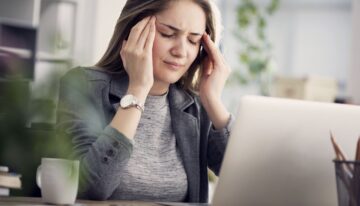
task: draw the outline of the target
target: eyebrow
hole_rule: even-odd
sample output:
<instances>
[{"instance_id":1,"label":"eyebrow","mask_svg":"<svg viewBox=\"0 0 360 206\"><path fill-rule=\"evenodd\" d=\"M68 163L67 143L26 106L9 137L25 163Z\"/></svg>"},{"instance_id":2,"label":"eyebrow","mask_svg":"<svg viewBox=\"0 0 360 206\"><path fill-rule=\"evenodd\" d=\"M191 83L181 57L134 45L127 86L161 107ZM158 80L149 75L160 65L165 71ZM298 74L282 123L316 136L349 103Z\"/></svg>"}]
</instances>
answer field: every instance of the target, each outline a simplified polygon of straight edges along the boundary
<instances>
[{"instance_id":1,"label":"eyebrow","mask_svg":"<svg viewBox=\"0 0 360 206\"><path fill-rule=\"evenodd\" d=\"M173 26L167 24L161 23L159 21L159 24L163 25L175 31L179 32L183 31L182 30ZM199 33L194 32L190 32L190 35L200 36L204 35Z\"/></svg>"}]
</instances>

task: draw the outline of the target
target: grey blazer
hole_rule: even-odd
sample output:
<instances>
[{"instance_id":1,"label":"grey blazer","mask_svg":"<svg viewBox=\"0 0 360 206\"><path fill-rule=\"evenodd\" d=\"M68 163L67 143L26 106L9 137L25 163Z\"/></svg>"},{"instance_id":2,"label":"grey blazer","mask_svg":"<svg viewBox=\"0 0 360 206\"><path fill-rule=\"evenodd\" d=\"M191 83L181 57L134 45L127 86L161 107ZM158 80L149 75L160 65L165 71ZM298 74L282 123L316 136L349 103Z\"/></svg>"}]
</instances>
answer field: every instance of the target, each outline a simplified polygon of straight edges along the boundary
<instances>
[{"instance_id":1,"label":"grey blazer","mask_svg":"<svg viewBox=\"0 0 360 206\"><path fill-rule=\"evenodd\" d=\"M128 84L128 77L124 72L112 73L95 68L83 68L79 67L71 70L60 79L60 93L57 114L57 126L58 132L71 138L74 153L81 163L80 186L78 197L86 199L107 200L119 185L118 177L121 173L123 167L130 158L132 151L132 142L122 134L113 128L109 124L115 114L118 103L127 90ZM218 176L229 135L229 129L214 130L208 117L197 96L180 88L175 84L170 86L168 97L169 101L172 127L176 138L176 143L183 161L188 180L188 189L187 202L208 202L208 179L207 170L208 166Z\"/></svg>"}]
</instances>

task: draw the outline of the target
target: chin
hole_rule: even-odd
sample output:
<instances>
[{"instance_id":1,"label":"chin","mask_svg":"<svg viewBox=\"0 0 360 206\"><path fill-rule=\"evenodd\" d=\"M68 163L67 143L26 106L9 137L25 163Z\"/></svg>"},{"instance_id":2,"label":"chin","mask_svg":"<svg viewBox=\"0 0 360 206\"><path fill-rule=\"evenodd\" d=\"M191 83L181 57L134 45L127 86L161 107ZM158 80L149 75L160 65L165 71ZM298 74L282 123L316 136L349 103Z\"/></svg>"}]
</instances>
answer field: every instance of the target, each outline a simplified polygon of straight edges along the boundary
<instances>
[{"instance_id":1,"label":"chin","mask_svg":"<svg viewBox=\"0 0 360 206\"><path fill-rule=\"evenodd\" d=\"M163 68L154 72L154 77L157 81L162 82L169 84L172 84L177 82L182 76L184 72L178 71L173 71L167 69L167 68Z\"/></svg>"},{"instance_id":2,"label":"chin","mask_svg":"<svg viewBox=\"0 0 360 206\"><path fill-rule=\"evenodd\" d=\"M181 77L182 76L169 75L163 74L158 76L156 75L155 77L156 81L163 82L167 84L172 84L177 82Z\"/></svg>"}]
</instances>

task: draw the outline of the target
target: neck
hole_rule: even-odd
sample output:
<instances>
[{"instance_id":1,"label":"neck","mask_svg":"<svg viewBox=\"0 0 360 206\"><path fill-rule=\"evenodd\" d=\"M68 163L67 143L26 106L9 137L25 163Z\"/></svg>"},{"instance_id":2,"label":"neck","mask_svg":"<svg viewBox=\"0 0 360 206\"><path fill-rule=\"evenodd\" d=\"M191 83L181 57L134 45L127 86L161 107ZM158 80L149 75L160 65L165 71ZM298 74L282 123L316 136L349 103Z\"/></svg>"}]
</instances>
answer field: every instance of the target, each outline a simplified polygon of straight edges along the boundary
<instances>
[{"instance_id":1,"label":"neck","mask_svg":"<svg viewBox=\"0 0 360 206\"><path fill-rule=\"evenodd\" d=\"M149 95L155 96L159 96L165 94L168 90L170 85L167 83L166 83L155 81L151 89L150 90Z\"/></svg>"}]
</instances>

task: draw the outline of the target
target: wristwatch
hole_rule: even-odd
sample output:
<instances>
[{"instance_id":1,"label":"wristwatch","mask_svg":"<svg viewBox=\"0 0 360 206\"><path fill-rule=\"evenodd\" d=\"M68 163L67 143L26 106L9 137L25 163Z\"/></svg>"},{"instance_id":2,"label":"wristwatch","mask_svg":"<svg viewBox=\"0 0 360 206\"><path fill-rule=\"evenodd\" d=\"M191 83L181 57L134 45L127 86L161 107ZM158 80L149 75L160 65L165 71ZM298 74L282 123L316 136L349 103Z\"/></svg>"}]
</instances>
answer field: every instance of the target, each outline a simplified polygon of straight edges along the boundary
<instances>
[{"instance_id":1,"label":"wristwatch","mask_svg":"<svg viewBox=\"0 0 360 206\"><path fill-rule=\"evenodd\" d=\"M138 109L142 112L144 112L144 105L140 103L140 102L136 97L131 94L126 94L128 95L123 96L120 102L120 107L124 109L131 108L129 107L134 107Z\"/></svg>"}]
</instances>

